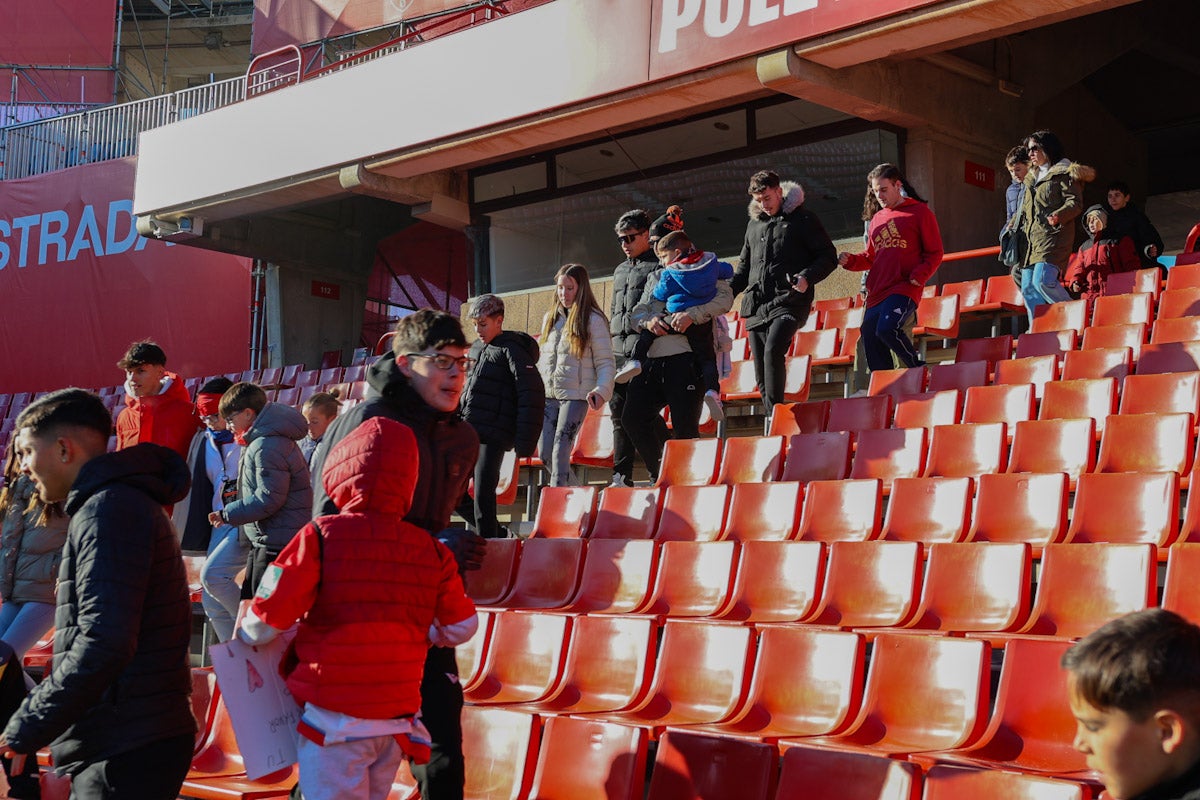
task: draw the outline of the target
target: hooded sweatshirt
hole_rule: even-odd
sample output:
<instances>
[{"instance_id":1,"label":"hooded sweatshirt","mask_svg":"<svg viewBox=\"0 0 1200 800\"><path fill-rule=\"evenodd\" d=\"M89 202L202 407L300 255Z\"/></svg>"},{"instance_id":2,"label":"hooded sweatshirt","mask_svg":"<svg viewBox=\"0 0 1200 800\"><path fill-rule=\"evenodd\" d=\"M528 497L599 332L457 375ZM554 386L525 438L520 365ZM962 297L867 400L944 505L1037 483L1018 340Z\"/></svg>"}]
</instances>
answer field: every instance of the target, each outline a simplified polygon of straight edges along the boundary
<instances>
[{"instance_id":1,"label":"hooded sweatshirt","mask_svg":"<svg viewBox=\"0 0 1200 800\"><path fill-rule=\"evenodd\" d=\"M123 449L139 443L150 442L168 447L186 459L194 434L201 428L201 423L183 381L175 373L167 372L162 382L162 388L158 394L145 397L136 397L131 393L127 384L124 399L125 407L121 412L116 423L117 449Z\"/></svg>"},{"instance_id":2,"label":"hooded sweatshirt","mask_svg":"<svg viewBox=\"0 0 1200 800\"><path fill-rule=\"evenodd\" d=\"M944 251L936 218L926 203L905 197L896 208L883 208L871 218L867 250L864 254L851 254L845 268L852 271L870 270L866 282L867 295L866 306L873 307L889 296L899 294L919 303L924 284L930 279L941 263Z\"/></svg>"},{"instance_id":3,"label":"hooded sweatshirt","mask_svg":"<svg viewBox=\"0 0 1200 800\"><path fill-rule=\"evenodd\" d=\"M182 458L167 448L150 443L95 457L82 466L64 506L70 520L58 581L53 660L50 675L37 686L9 722L3 734L16 752L30 754L50 743L55 766L75 774L84 764L125 753L156 741L196 733L189 699L191 680L188 658L192 619L188 582L176 536L162 506L180 501L190 488L187 468Z\"/></svg>"},{"instance_id":4,"label":"hooded sweatshirt","mask_svg":"<svg viewBox=\"0 0 1200 800\"><path fill-rule=\"evenodd\" d=\"M711 302L717 295L717 280L730 280L733 276L733 267L727 263L718 260L714 253L696 251L667 266L661 272L653 290L653 297L665 303L667 311L673 313Z\"/></svg>"},{"instance_id":5,"label":"hooded sweatshirt","mask_svg":"<svg viewBox=\"0 0 1200 800\"><path fill-rule=\"evenodd\" d=\"M1062 282L1069 288L1077 285L1082 297L1093 299L1103 294L1107 277L1112 273L1130 271L1142 268L1131 236L1115 236L1110 228L1106 227L1094 236L1088 230L1088 237L1071 257ZM1102 205L1092 205L1081 218L1083 228L1087 231L1087 218L1094 210L1106 213Z\"/></svg>"},{"instance_id":6,"label":"hooded sweatshirt","mask_svg":"<svg viewBox=\"0 0 1200 800\"><path fill-rule=\"evenodd\" d=\"M280 667L296 700L359 718L384 720L415 714L421 707L420 687L428 645L454 646L475 633L475 607L465 592L451 551L420 528L401 520L409 512L418 478L417 444L412 429L395 421L375 416L355 428L329 452L323 473L324 490L341 512L313 520L289 543L265 575L243 628L255 642L272 635L263 625L282 632L299 619L299 626Z\"/></svg>"}]
</instances>

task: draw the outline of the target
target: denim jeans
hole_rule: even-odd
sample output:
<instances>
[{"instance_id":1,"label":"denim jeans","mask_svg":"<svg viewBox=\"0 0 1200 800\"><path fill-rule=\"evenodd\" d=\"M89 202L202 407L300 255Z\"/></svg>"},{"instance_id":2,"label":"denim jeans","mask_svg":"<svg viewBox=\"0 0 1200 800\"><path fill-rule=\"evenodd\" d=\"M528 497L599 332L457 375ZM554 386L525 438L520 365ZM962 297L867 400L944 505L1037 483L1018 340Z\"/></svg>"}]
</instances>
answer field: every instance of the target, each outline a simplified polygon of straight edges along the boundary
<instances>
[{"instance_id":1,"label":"denim jeans","mask_svg":"<svg viewBox=\"0 0 1200 800\"><path fill-rule=\"evenodd\" d=\"M1054 265L1047 262L1038 262L1023 270L1021 274L1021 292L1025 302L1029 319L1032 324L1035 308L1040 305L1072 300L1070 295L1059 280L1059 269Z\"/></svg>"},{"instance_id":2,"label":"denim jeans","mask_svg":"<svg viewBox=\"0 0 1200 800\"><path fill-rule=\"evenodd\" d=\"M17 663L21 661L27 652L54 625L55 605L51 603L28 602L22 603L9 601L0 606L0 638L14 650Z\"/></svg>"},{"instance_id":3,"label":"denim jeans","mask_svg":"<svg viewBox=\"0 0 1200 800\"><path fill-rule=\"evenodd\" d=\"M236 526L222 525L213 529L206 560L201 570L200 577L203 590L202 605L219 641L224 642L232 638L241 596L241 587L236 581L236 575L246 564L246 546L239 542L239 531Z\"/></svg>"},{"instance_id":4,"label":"denim jeans","mask_svg":"<svg viewBox=\"0 0 1200 800\"><path fill-rule=\"evenodd\" d=\"M549 474L551 486L568 486L577 484L570 462L570 456L588 408L586 400L558 400L547 398L544 415L544 422L540 445L541 456Z\"/></svg>"}]
</instances>

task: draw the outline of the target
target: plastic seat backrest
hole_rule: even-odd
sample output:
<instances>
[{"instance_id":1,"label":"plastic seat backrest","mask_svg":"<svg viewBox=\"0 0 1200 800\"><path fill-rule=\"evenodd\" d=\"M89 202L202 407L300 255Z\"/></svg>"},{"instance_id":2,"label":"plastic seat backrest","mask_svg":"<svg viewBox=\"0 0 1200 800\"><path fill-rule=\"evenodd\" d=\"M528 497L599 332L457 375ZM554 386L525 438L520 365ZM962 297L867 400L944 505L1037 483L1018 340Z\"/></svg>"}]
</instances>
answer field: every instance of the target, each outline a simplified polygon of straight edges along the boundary
<instances>
[{"instance_id":1,"label":"plastic seat backrest","mask_svg":"<svg viewBox=\"0 0 1200 800\"><path fill-rule=\"evenodd\" d=\"M546 718L543 725L538 758L529 797L542 799L568 797L574 800L643 800L649 734L643 729L598 720L559 716Z\"/></svg>"},{"instance_id":2,"label":"plastic seat backrest","mask_svg":"<svg viewBox=\"0 0 1200 800\"><path fill-rule=\"evenodd\" d=\"M844 330L848 328L860 328L866 310L862 307L852 307L854 308L828 310L825 315L824 322L824 328L836 328Z\"/></svg>"},{"instance_id":3,"label":"plastic seat backrest","mask_svg":"<svg viewBox=\"0 0 1200 800\"><path fill-rule=\"evenodd\" d=\"M462 708L463 758L466 766L463 796L464 800L519 800L527 795L535 767L541 722L539 717L505 709L469 705Z\"/></svg>"},{"instance_id":4,"label":"plastic seat backrest","mask_svg":"<svg viewBox=\"0 0 1200 800\"><path fill-rule=\"evenodd\" d=\"M806 355L786 357L785 364L784 399L788 402L804 402L808 400L811 384L811 376L812 358Z\"/></svg>"},{"instance_id":5,"label":"plastic seat backrest","mask_svg":"<svg viewBox=\"0 0 1200 800\"><path fill-rule=\"evenodd\" d=\"M783 436L756 436L752 437L734 437L726 439L716 483L730 485L736 485L741 483L773 481L778 479L783 469L786 440Z\"/></svg>"},{"instance_id":6,"label":"plastic seat backrest","mask_svg":"<svg viewBox=\"0 0 1200 800\"><path fill-rule=\"evenodd\" d=\"M966 311L982 303L984 294L984 279L978 279L944 284L940 290L942 296L958 295L960 301L960 311Z\"/></svg>"},{"instance_id":7,"label":"plastic seat backrest","mask_svg":"<svg viewBox=\"0 0 1200 800\"><path fill-rule=\"evenodd\" d=\"M1064 638L1080 638L1115 617L1152 606L1155 600L1157 563L1154 547L1148 544L1092 544L1086 547L1073 544L1049 544L1043 550L1036 595L1028 623L1017 633Z\"/></svg>"},{"instance_id":8,"label":"plastic seat backrest","mask_svg":"<svg viewBox=\"0 0 1200 800\"><path fill-rule=\"evenodd\" d=\"M1114 377L1103 378L1060 380L1046 386L1039 412L1040 420L1090 418L1094 420L1097 433L1102 432L1109 416L1115 413L1117 406L1117 382Z\"/></svg>"},{"instance_id":9,"label":"plastic seat backrest","mask_svg":"<svg viewBox=\"0 0 1200 800\"><path fill-rule=\"evenodd\" d=\"M848 431L836 432L799 434L789 437L786 462L780 479L784 481L795 481L803 484L815 480L837 480L846 478L850 475L852 447L852 436Z\"/></svg>"},{"instance_id":10,"label":"plastic seat backrest","mask_svg":"<svg viewBox=\"0 0 1200 800\"><path fill-rule=\"evenodd\" d=\"M662 736L657 749L646 800L682 800L686 798L738 798L742 800L771 800L777 778L778 755L775 746L756 742L695 734L673 729Z\"/></svg>"},{"instance_id":11,"label":"plastic seat backrest","mask_svg":"<svg viewBox=\"0 0 1200 800\"><path fill-rule=\"evenodd\" d=\"M1145 345L1136 362L1135 374L1144 374L1174 372L1188 372L1200 370L1200 341L1189 342L1168 342Z\"/></svg>"},{"instance_id":12,"label":"plastic seat backrest","mask_svg":"<svg viewBox=\"0 0 1200 800\"><path fill-rule=\"evenodd\" d=\"M1078 479L1071 522L1065 541L1071 543L1149 543L1161 548L1169 546L1177 537L1179 528L1179 480L1175 473L1147 473L1121 472L1084 474Z\"/></svg>"},{"instance_id":13,"label":"plastic seat backrest","mask_svg":"<svg viewBox=\"0 0 1200 800\"><path fill-rule=\"evenodd\" d=\"M800 745L784 751L778 791L774 800L811 800L815 798L836 798L840 800L920 800L922 789L922 775L919 767L913 763L865 753L822 749ZM1011 280L1005 275L1004 279L1011 285Z\"/></svg>"},{"instance_id":14,"label":"plastic seat backrest","mask_svg":"<svg viewBox=\"0 0 1200 800\"><path fill-rule=\"evenodd\" d=\"M1176 543L1169 549L1161 607L1175 612L1196 624L1200 624L1200 595L1195 590L1196 577L1200 572L1200 542Z\"/></svg>"},{"instance_id":15,"label":"plastic seat backrest","mask_svg":"<svg viewBox=\"0 0 1200 800\"><path fill-rule=\"evenodd\" d=\"M923 297L918 304L915 317L914 334L950 338L955 338L959 335L960 317L960 297L954 294L946 296Z\"/></svg>"},{"instance_id":16,"label":"plastic seat backrest","mask_svg":"<svg viewBox=\"0 0 1200 800\"><path fill-rule=\"evenodd\" d=\"M952 389L964 390L972 386L980 386L988 384L989 372L989 362L985 360L973 360L951 363L942 363L934 365L928 368L929 376L927 390L931 392Z\"/></svg>"},{"instance_id":17,"label":"plastic seat backrest","mask_svg":"<svg viewBox=\"0 0 1200 800\"><path fill-rule=\"evenodd\" d=\"M820 602L807 623L845 628L898 627L908 621L916 609L922 569L921 546L914 542L834 542L830 544L824 586Z\"/></svg>"},{"instance_id":18,"label":"plastic seat backrest","mask_svg":"<svg viewBox=\"0 0 1200 800\"><path fill-rule=\"evenodd\" d=\"M898 477L914 477L920 474L924 466L927 448L928 434L924 428L910 429L867 430L859 433L857 447L850 474L850 478L880 478L883 482L885 491L890 490L891 481Z\"/></svg>"},{"instance_id":19,"label":"plastic seat backrest","mask_svg":"<svg viewBox=\"0 0 1200 800\"><path fill-rule=\"evenodd\" d=\"M1109 377L1122 382L1126 376L1132 372L1133 359L1132 348L1123 346L1114 348L1109 347L1067 352L1063 357L1060 380L1092 379Z\"/></svg>"},{"instance_id":20,"label":"plastic seat backrest","mask_svg":"<svg viewBox=\"0 0 1200 800\"><path fill-rule=\"evenodd\" d=\"M499 603L508 608L548 609L560 608L568 603L576 592L580 579L584 557L585 540L577 538L539 539L522 540L521 552L511 590Z\"/></svg>"},{"instance_id":21,"label":"plastic seat backrest","mask_svg":"<svg viewBox=\"0 0 1200 800\"><path fill-rule=\"evenodd\" d=\"M1185 288L1165 290L1160 294L1157 313L1157 318L1168 318L1194 316L1200 316L1200 287L1193 286Z\"/></svg>"},{"instance_id":22,"label":"plastic seat backrest","mask_svg":"<svg viewBox=\"0 0 1200 800\"><path fill-rule=\"evenodd\" d=\"M601 412L589 411L584 418L570 455L570 463L575 466L590 466L611 468L613 464L614 448L613 421L606 405Z\"/></svg>"},{"instance_id":23,"label":"plastic seat backrest","mask_svg":"<svg viewBox=\"0 0 1200 800\"><path fill-rule=\"evenodd\" d=\"M643 699L648 689L655 662L655 650L658 628L652 618L643 616L602 616L584 615L576 618L573 622L560 682L550 695L533 706L535 710L559 714L620 711L633 707Z\"/></svg>"},{"instance_id":24,"label":"plastic seat backrest","mask_svg":"<svg viewBox=\"0 0 1200 800\"><path fill-rule=\"evenodd\" d=\"M1109 295L1124 294L1135 292L1149 293L1157 297L1161 290L1161 273L1158 267L1150 267L1129 272L1113 273L1106 278L1105 293Z\"/></svg>"},{"instance_id":25,"label":"plastic seat backrest","mask_svg":"<svg viewBox=\"0 0 1200 800\"><path fill-rule=\"evenodd\" d=\"M595 521L590 535L591 539L648 539L652 537L658 518L661 489L656 487L639 488L625 487L609 487L601 492Z\"/></svg>"},{"instance_id":26,"label":"plastic seat backrest","mask_svg":"<svg viewBox=\"0 0 1200 800\"><path fill-rule=\"evenodd\" d=\"M822 543L811 541L748 541L741 544L735 578L727 602L713 616L721 619L752 622L794 622L809 616L820 595L824 578L825 548Z\"/></svg>"},{"instance_id":27,"label":"plastic seat backrest","mask_svg":"<svg viewBox=\"0 0 1200 800\"><path fill-rule=\"evenodd\" d=\"M665 442L658 479L656 485L667 487L675 485L706 485L712 483L716 474L720 456L721 440L714 438L708 439L673 439Z\"/></svg>"},{"instance_id":28,"label":"plastic seat backrest","mask_svg":"<svg viewBox=\"0 0 1200 800\"><path fill-rule=\"evenodd\" d=\"M736 568L738 544L734 542L705 542L669 541L662 544L657 575L652 593L646 604L636 612L674 618L713 616L727 604Z\"/></svg>"},{"instance_id":29,"label":"plastic seat backrest","mask_svg":"<svg viewBox=\"0 0 1200 800\"><path fill-rule=\"evenodd\" d=\"M1061 355L1066 352L1076 349L1079 333L1073 329L1037 332L1031 331L1024 334L1016 341L1015 357L1020 358L1039 355Z\"/></svg>"},{"instance_id":30,"label":"plastic seat backrest","mask_svg":"<svg viewBox=\"0 0 1200 800\"><path fill-rule=\"evenodd\" d=\"M1167 272L1165 289L1169 291L1177 289L1200 287L1200 265L1194 264L1182 264L1178 262Z\"/></svg>"},{"instance_id":31,"label":"plastic seat backrest","mask_svg":"<svg viewBox=\"0 0 1200 800\"><path fill-rule=\"evenodd\" d=\"M530 702L544 698L553 690L559 680L572 618L568 615L514 611L496 613L485 657L477 681L463 692L468 702L475 704Z\"/></svg>"},{"instance_id":32,"label":"plastic seat backrest","mask_svg":"<svg viewBox=\"0 0 1200 800\"><path fill-rule=\"evenodd\" d=\"M654 535L654 540L662 542L678 541L697 542L710 542L719 539L724 524L730 488L721 484L709 486L677 485L666 488L661 511Z\"/></svg>"},{"instance_id":33,"label":"plastic seat backrest","mask_svg":"<svg viewBox=\"0 0 1200 800\"><path fill-rule=\"evenodd\" d=\"M754 364L753 360L732 362L730 375L720 380L720 392L722 400L728 402L739 402L750 401L758 398L759 394L756 381Z\"/></svg>"},{"instance_id":34,"label":"plastic seat backrest","mask_svg":"<svg viewBox=\"0 0 1200 800\"><path fill-rule=\"evenodd\" d=\"M967 542L963 543L935 543L927 551L926 570L919 607L906 627L947 633L968 632L1005 632L1014 630L1026 622L1030 608L1030 581L1033 549L1026 543Z\"/></svg>"},{"instance_id":35,"label":"plastic seat backrest","mask_svg":"<svg viewBox=\"0 0 1200 800\"><path fill-rule=\"evenodd\" d=\"M1009 275L996 275L988 278L985 287L984 304L998 304L1012 310L1023 311L1024 305L1019 286L1015 284Z\"/></svg>"},{"instance_id":36,"label":"plastic seat backrest","mask_svg":"<svg viewBox=\"0 0 1200 800\"><path fill-rule=\"evenodd\" d=\"M198 748L192 760L192 764L187 776L189 780L200 777L210 777L242 775L245 771L243 759L237 743L230 717L222 695L218 691L211 714L211 721L208 735Z\"/></svg>"},{"instance_id":37,"label":"plastic seat backrest","mask_svg":"<svg viewBox=\"0 0 1200 800\"><path fill-rule=\"evenodd\" d=\"M878 479L814 481L807 484L796 539L823 542L862 541L875 539L881 530L882 484Z\"/></svg>"},{"instance_id":38,"label":"plastic seat backrest","mask_svg":"<svg viewBox=\"0 0 1200 800\"><path fill-rule=\"evenodd\" d=\"M1066 330L1074 330L1078 335L1082 333L1088 322L1088 304L1086 300L1073 300L1040 305L1035 308L1029 331L1033 333L1055 332Z\"/></svg>"},{"instance_id":39,"label":"plastic seat backrest","mask_svg":"<svg viewBox=\"0 0 1200 800\"><path fill-rule=\"evenodd\" d=\"M825 428L826 432L847 431L854 432L863 430L888 428L891 420L892 397L886 394L881 395L835 399L830 401L829 414Z\"/></svg>"},{"instance_id":40,"label":"plastic seat backrest","mask_svg":"<svg viewBox=\"0 0 1200 800\"><path fill-rule=\"evenodd\" d=\"M1166 413L1191 413L1194 421L1200 417L1200 372L1132 375L1127 378L1122 388L1119 414Z\"/></svg>"},{"instance_id":41,"label":"plastic seat backrest","mask_svg":"<svg viewBox=\"0 0 1200 800\"><path fill-rule=\"evenodd\" d=\"M799 513L803 495L802 484L796 481L777 481L764 483L744 483L734 484L731 489L729 508L721 538L745 543L751 541L780 541L790 539L795 535L799 520Z\"/></svg>"},{"instance_id":42,"label":"plastic seat backrest","mask_svg":"<svg viewBox=\"0 0 1200 800\"><path fill-rule=\"evenodd\" d=\"M495 616L500 612L483 609L478 609L478 626L474 635L455 648L456 660L459 670L459 680L464 689L470 688L480 679Z\"/></svg>"},{"instance_id":43,"label":"plastic seat backrest","mask_svg":"<svg viewBox=\"0 0 1200 800\"><path fill-rule=\"evenodd\" d=\"M829 400L795 403L782 403L774 405L768 435L781 435L788 436L800 433L818 433L823 431L829 411Z\"/></svg>"},{"instance_id":44,"label":"plastic seat backrest","mask_svg":"<svg viewBox=\"0 0 1200 800\"><path fill-rule=\"evenodd\" d=\"M875 370L870 373L868 396L874 396L884 394L891 394L895 396L902 396L919 394L925 391L927 372L926 367L915 367L886 370Z\"/></svg>"},{"instance_id":45,"label":"plastic seat backrest","mask_svg":"<svg viewBox=\"0 0 1200 800\"><path fill-rule=\"evenodd\" d=\"M1010 334L989 337L965 339L958 342L955 357L955 363L966 363L974 361L983 361L988 362L989 368L994 369L997 362L1011 358L1013 350L1013 338Z\"/></svg>"},{"instance_id":46,"label":"plastic seat backrest","mask_svg":"<svg viewBox=\"0 0 1200 800\"><path fill-rule=\"evenodd\" d=\"M799 331L793 336L788 356L807 355L815 359L827 359L836 356L838 351L838 329L822 329L811 331Z\"/></svg>"},{"instance_id":47,"label":"plastic seat backrest","mask_svg":"<svg viewBox=\"0 0 1200 800\"><path fill-rule=\"evenodd\" d=\"M1189 342L1200 340L1200 317L1177 317L1175 318L1163 318L1155 320L1151 329L1150 342L1154 344Z\"/></svg>"},{"instance_id":48,"label":"plastic seat backrest","mask_svg":"<svg viewBox=\"0 0 1200 800\"><path fill-rule=\"evenodd\" d=\"M882 540L916 542L927 545L936 542L959 542L965 536L970 523L972 491L972 480L967 477L927 477L923 478L899 478L894 482L881 537Z\"/></svg>"},{"instance_id":49,"label":"plastic seat backrest","mask_svg":"<svg viewBox=\"0 0 1200 800\"><path fill-rule=\"evenodd\" d=\"M563 538L586 537L589 532L595 509L597 490L595 486L584 486L580 487L542 487L533 527L529 538Z\"/></svg>"},{"instance_id":50,"label":"plastic seat backrest","mask_svg":"<svg viewBox=\"0 0 1200 800\"><path fill-rule=\"evenodd\" d=\"M997 364L992 384L1007 385L1033 384L1036 398L1042 397L1045 384L1058 379L1058 357L1050 355L1010 359Z\"/></svg>"},{"instance_id":51,"label":"plastic seat backrest","mask_svg":"<svg viewBox=\"0 0 1200 800\"><path fill-rule=\"evenodd\" d=\"M1136 323L1134 324L1113 324L1101 326L1095 326L1085 329L1080 349L1087 350L1116 347L1130 347L1134 359L1137 358L1146 339L1146 323Z\"/></svg>"},{"instance_id":52,"label":"plastic seat backrest","mask_svg":"<svg viewBox=\"0 0 1200 800\"><path fill-rule=\"evenodd\" d=\"M976 505L972 527L967 538L967 542L1027 543L1039 549L1047 544L1061 541L1067 527L1068 481L1066 474L1055 472L1051 473L1011 473L979 476Z\"/></svg>"},{"instance_id":53,"label":"plastic seat backrest","mask_svg":"<svg viewBox=\"0 0 1200 800\"><path fill-rule=\"evenodd\" d=\"M1139 414L1110 415L1106 421L1095 468L1097 472L1163 472L1172 471L1182 476L1189 472L1194 450L1193 415L1189 413L1149 413Z\"/></svg>"},{"instance_id":54,"label":"plastic seat backrest","mask_svg":"<svg viewBox=\"0 0 1200 800\"><path fill-rule=\"evenodd\" d=\"M1090 418L1045 419L1017 423L1012 445L1007 471L1011 473L1065 473L1073 484L1082 473L1093 471L1095 464L1095 421Z\"/></svg>"},{"instance_id":55,"label":"plastic seat backrest","mask_svg":"<svg viewBox=\"0 0 1200 800\"><path fill-rule=\"evenodd\" d=\"M1017 422L1034 418L1036 409L1035 395L1032 383L1018 385L999 385L972 387L966 391L962 421L966 423L1004 422L1011 427Z\"/></svg>"},{"instance_id":56,"label":"plastic seat backrest","mask_svg":"<svg viewBox=\"0 0 1200 800\"><path fill-rule=\"evenodd\" d=\"M590 539L586 551L578 590L563 609L574 613L630 613L644 604L649 596L658 565L658 543L648 540Z\"/></svg>"},{"instance_id":57,"label":"plastic seat backrest","mask_svg":"<svg viewBox=\"0 0 1200 800\"><path fill-rule=\"evenodd\" d=\"M1133 324L1149 325L1153 317L1154 305L1154 296L1149 293L1130 293L1097 297L1093 306L1090 326L1094 327Z\"/></svg>"},{"instance_id":58,"label":"plastic seat backrest","mask_svg":"<svg viewBox=\"0 0 1200 800\"><path fill-rule=\"evenodd\" d=\"M918 636L879 632L874 641L862 705L858 716L845 734L816 740L895 755L929 750L957 748L974 742L987 726L990 695L990 646L986 641L936 636Z\"/></svg>"},{"instance_id":59,"label":"plastic seat backrest","mask_svg":"<svg viewBox=\"0 0 1200 800\"><path fill-rule=\"evenodd\" d=\"M1039 776L992 769L975 769L944 765L938 765L929 770L925 776L923 800L959 800L966 797L975 800L1089 800L1090 792L1083 784Z\"/></svg>"},{"instance_id":60,"label":"plastic seat backrest","mask_svg":"<svg viewBox=\"0 0 1200 800\"><path fill-rule=\"evenodd\" d=\"M490 539L488 543L482 566L478 569L467 572L465 581L467 593L477 605L494 605L500 602L509 592L512 586L520 553L520 539Z\"/></svg>"},{"instance_id":61,"label":"plastic seat backrest","mask_svg":"<svg viewBox=\"0 0 1200 800\"><path fill-rule=\"evenodd\" d=\"M898 428L914 428L918 427L931 428L938 425L951 425L957 423L962 411L962 391L955 389L936 392L926 392L908 396L897 395L892 426Z\"/></svg>"},{"instance_id":62,"label":"plastic seat backrest","mask_svg":"<svg viewBox=\"0 0 1200 800\"><path fill-rule=\"evenodd\" d=\"M933 428L929 452L924 473L925 477L973 478L982 474L999 472L1004 469L1007 453L1007 426L1002 422L988 423L965 423L957 425L939 425Z\"/></svg>"}]
</instances>

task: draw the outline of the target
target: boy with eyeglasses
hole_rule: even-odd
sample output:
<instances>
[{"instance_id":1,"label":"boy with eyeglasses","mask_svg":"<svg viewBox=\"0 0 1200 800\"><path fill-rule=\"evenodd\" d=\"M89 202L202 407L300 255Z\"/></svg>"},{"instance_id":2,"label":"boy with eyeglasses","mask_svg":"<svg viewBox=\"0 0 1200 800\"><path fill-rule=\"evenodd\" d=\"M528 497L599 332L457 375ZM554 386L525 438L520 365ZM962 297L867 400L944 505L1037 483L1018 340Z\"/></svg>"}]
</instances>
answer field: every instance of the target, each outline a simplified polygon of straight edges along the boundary
<instances>
[{"instance_id":1,"label":"boy with eyeglasses","mask_svg":"<svg viewBox=\"0 0 1200 800\"><path fill-rule=\"evenodd\" d=\"M369 369L367 399L342 413L331 425L313 457L313 473L317 486L314 496L313 516L336 514L339 510L324 490L321 479L327 455L333 447L366 420L380 415L406 424L415 434L418 456L418 470L412 505L402 519L421 527L451 549L461 570L479 568L486 540L466 529L449 529L452 512L466 492L479 450L479 436L457 413L466 378L468 345L459 319L447 313L425 308L403 319L396 326L392 352L381 356ZM432 738L430 763L412 768L424 799L462 798L465 773L461 748L461 711L463 699L453 647L431 647L427 654L421 688L423 720Z\"/></svg>"},{"instance_id":2,"label":"boy with eyeglasses","mask_svg":"<svg viewBox=\"0 0 1200 800\"><path fill-rule=\"evenodd\" d=\"M264 391L254 383L242 382L233 385L220 397L218 412L243 450L238 469L236 498L225 503L224 508L209 515L210 524L240 526L250 545L242 591L243 600L253 597L266 569L310 518L312 486L308 465L297 443L307 434L307 422L299 411L285 404L268 402Z\"/></svg>"}]
</instances>

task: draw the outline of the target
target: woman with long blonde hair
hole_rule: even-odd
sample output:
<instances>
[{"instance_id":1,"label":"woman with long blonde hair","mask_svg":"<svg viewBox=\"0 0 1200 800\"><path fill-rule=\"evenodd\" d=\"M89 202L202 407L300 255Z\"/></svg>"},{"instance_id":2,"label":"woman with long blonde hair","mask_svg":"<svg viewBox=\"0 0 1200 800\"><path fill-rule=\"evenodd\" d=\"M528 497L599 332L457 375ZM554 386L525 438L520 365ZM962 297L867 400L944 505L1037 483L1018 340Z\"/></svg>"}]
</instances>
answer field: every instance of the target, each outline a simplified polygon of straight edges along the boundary
<instances>
[{"instance_id":1,"label":"woman with long blonde hair","mask_svg":"<svg viewBox=\"0 0 1200 800\"><path fill-rule=\"evenodd\" d=\"M575 484L569 460L575 440L588 409L598 410L612 397L615 368L608 320L597 304L591 289L587 269L580 264L566 264L555 274L555 304L543 321L540 345L541 351L538 367L546 386L546 403L540 449L541 457L549 472L552 487Z\"/></svg>"}]
</instances>

